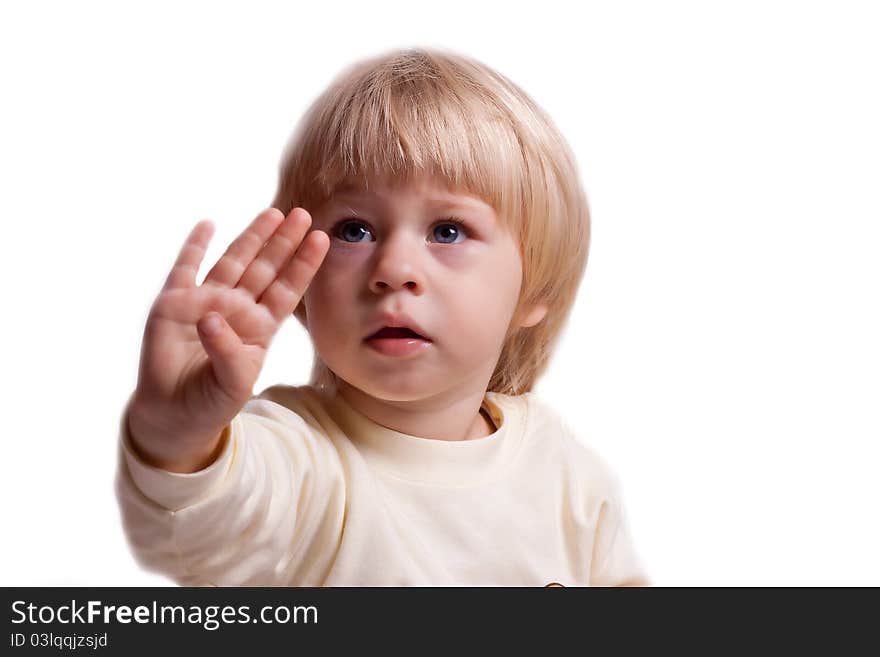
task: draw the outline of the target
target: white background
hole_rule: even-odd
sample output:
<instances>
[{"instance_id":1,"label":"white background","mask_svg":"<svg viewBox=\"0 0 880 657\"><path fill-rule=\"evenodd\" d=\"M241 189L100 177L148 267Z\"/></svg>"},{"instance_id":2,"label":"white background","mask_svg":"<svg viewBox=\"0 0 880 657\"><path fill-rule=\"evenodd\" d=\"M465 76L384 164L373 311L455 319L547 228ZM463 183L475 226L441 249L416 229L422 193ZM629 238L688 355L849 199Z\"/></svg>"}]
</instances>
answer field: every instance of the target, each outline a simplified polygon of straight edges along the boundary
<instances>
[{"instance_id":1,"label":"white background","mask_svg":"<svg viewBox=\"0 0 880 657\"><path fill-rule=\"evenodd\" d=\"M605 458L621 480L635 542L656 585L880 585L879 463L880 311L880 226L879 23L869 2L543 2L535 3L449 2L291 3L152 3L139 10L117 3L4 3L0 15L0 216L2 222L2 526L1 585L152 585L170 581L141 570L131 556L120 527L113 487L119 414L135 382L140 338L147 310L191 225L208 216L218 225L206 264L273 198L280 154L303 110L338 72L356 60L397 46L443 46L475 57L512 78L544 106L573 145L593 212L593 240L587 274L563 342L537 391ZM292 318L277 337L256 390L275 383L305 384L311 361L308 337Z\"/></svg>"}]
</instances>

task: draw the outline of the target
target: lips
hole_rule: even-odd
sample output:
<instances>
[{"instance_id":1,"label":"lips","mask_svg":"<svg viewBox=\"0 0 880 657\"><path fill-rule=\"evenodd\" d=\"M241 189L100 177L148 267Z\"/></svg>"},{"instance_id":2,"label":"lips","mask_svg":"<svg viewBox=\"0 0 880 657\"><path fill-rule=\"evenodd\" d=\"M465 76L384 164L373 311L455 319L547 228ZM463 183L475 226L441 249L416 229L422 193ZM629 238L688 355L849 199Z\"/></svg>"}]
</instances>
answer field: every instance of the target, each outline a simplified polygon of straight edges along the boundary
<instances>
[{"instance_id":1,"label":"lips","mask_svg":"<svg viewBox=\"0 0 880 657\"><path fill-rule=\"evenodd\" d=\"M364 344L370 349L385 358L400 359L412 359L427 354L429 349L433 347L432 341L423 337L420 333L409 327L391 326L384 326L364 340Z\"/></svg>"},{"instance_id":2,"label":"lips","mask_svg":"<svg viewBox=\"0 0 880 657\"><path fill-rule=\"evenodd\" d=\"M386 311L379 314L367 327L367 333L363 340L384 339L419 339L429 342L433 341L431 336L407 313Z\"/></svg>"},{"instance_id":3,"label":"lips","mask_svg":"<svg viewBox=\"0 0 880 657\"><path fill-rule=\"evenodd\" d=\"M385 327L370 336L366 339L388 338L392 339L399 338L406 338L427 339L410 328L404 327Z\"/></svg>"}]
</instances>

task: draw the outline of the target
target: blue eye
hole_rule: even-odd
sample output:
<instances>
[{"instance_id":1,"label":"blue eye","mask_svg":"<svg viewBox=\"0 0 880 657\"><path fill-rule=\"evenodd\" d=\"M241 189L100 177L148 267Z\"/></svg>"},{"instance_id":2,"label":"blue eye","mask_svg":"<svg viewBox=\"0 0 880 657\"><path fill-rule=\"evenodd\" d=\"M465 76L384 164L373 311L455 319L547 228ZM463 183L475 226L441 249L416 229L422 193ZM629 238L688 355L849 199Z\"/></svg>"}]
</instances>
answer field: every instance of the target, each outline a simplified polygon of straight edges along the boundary
<instances>
[{"instance_id":1,"label":"blue eye","mask_svg":"<svg viewBox=\"0 0 880 657\"><path fill-rule=\"evenodd\" d=\"M465 233L461 225L457 222L447 220L442 223L436 225L434 229L434 236L438 238L438 242L444 244L449 244L458 243L457 237L463 237Z\"/></svg>"},{"instance_id":2,"label":"blue eye","mask_svg":"<svg viewBox=\"0 0 880 657\"><path fill-rule=\"evenodd\" d=\"M336 232L343 241L351 243L355 243L369 240L357 239L365 234L370 235L369 231L363 223L355 221L344 221L338 225ZM354 239L347 239L350 237Z\"/></svg>"},{"instance_id":3,"label":"blue eye","mask_svg":"<svg viewBox=\"0 0 880 657\"><path fill-rule=\"evenodd\" d=\"M333 235L339 238L343 242L351 244L372 241L376 241L368 226L359 220L341 220L333 230ZM432 231L433 240L441 244L453 244L460 243L468 233L461 222L448 217L435 225Z\"/></svg>"}]
</instances>

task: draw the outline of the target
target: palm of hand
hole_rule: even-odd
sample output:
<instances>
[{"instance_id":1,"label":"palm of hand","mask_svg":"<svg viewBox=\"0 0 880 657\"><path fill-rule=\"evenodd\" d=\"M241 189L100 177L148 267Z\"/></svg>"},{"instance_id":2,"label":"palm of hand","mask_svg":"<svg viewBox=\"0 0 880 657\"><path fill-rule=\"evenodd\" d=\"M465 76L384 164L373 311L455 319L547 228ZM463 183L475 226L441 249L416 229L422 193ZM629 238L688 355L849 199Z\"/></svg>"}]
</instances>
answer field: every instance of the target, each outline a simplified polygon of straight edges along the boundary
<instances>
[{"instance_id":1,"label":"palm of hand","mask_svg":"<svg viewBox=\"0 0 880 657\"><path fill-rule=\"evenodd\" d=\"M143 374L150 377L163 397L173 398L176 392L187 390L206 391L220 384L216 380L210 357L203 346L197 328L199 320L212 311L220 314L242 342L242 348L252 366L251 371L242 371L242 388L252 386L262 366L268 347L280 324L266 307L256 302L252 296L240 289L204 284L197 287L166 290L159 295L148 319L145 334L145 349L155 350L144 361L151 369Z\"/></svg>"},{"instance_id":2,"label":"palm of hand","mask_svg":"<svg viewBox=\"0 0 880 657\"><path fill-rule=\"evenodd\" d=\"M269 346L280 325L293 312L326 254L330 242L324 232L314 231L305 238L312 219L303 209L294 209L287 217L272 207L259 215L231 245L198 286L194 280L212 233L211 223L201 222L193 229L151 310L145 329L138 386L138 409L152 423L177 427L226 422L237 413L250 395ZM208 319L220 320L220 332L211 336L205 329Z\"/></svg>"}]
</instances>

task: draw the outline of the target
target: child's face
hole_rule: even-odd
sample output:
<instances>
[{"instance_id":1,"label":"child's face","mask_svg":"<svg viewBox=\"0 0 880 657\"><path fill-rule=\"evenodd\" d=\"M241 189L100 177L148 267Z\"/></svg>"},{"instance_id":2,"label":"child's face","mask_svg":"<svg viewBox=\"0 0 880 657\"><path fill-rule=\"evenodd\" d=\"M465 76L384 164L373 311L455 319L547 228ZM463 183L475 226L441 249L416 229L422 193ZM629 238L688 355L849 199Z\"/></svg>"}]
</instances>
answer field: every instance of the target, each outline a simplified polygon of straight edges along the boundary
<instances>
[{"instance_id":1,"label":"child's face","mask_svg":"<svg viewBox=\"0 0 880 657\"><path fill-rule=\"evenodd\" d=\"M504 231L492 207L474 196L450 192L438 180L429 178L407 185L371 184L369 191L338 191L325 205L312 211L313 227L329 233L331 246L326 257L304 296L309 331L321 358L342 380L376 398L394 401L416 400L456 389L484 390L493 372L519 298L523 266L514 237ZM405 314L419 326L430 342L410 342L412 352L405 355L388 355L377 350L366 338L387 323L382 315ZM542 307L519 325L536 324L546 311ZM453 217L463 226L459 228L447 218Z\"/></svg>"}]
</instances>

